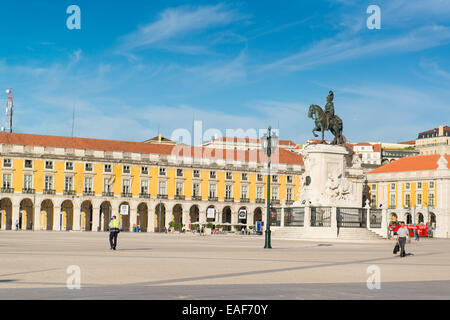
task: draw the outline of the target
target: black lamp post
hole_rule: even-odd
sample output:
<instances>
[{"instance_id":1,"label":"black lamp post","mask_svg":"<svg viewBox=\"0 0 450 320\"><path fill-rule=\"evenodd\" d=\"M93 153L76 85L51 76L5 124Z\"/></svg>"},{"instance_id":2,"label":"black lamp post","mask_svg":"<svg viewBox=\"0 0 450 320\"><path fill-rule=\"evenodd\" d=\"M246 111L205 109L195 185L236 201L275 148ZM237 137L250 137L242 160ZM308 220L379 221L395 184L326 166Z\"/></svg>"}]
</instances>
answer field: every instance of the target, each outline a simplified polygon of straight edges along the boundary
<instances>
[{"instance_id":1,"label":"black lamp post","mask_svg":"<svg viewBox=\"0 0 450 320\"><path fill-rule=\"evenodd\" d=\"M270 172L271 162L271 154L276 148L278 144L278 137L276 134L272 134L271 128L269 125L268 132L261 138L262 146L262 151L267 154L268 158L268 167L267 190L267 217L266 221L265 242L265 249L271 249L271 233L270 228L271 220L270 211L271 207L270 204L271 200L270 195L270 188L271 176Z\"/></svg>"}]
</instances>

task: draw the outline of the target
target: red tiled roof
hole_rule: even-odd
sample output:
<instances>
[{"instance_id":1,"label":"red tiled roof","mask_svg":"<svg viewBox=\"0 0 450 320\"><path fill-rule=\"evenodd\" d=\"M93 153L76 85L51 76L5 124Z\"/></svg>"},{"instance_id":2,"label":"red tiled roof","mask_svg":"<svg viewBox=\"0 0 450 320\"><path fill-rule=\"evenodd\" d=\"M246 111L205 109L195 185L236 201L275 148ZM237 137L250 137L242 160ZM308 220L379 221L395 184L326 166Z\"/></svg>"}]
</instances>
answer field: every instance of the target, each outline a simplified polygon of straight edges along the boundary
<instances>
[{"instance_id":1,"label":"red tiled roof","mask_svg":"<svg viewBox=\"0 0 450 320\"><path fill-rule=\"evenodd\" d=\"M416 141L417 140L411 140L413 141L400 142L397 144L402 144L415 145Z\"/></svg>"},{"instance_id":2,"label":"red tiled roof","mask_svg":"<svg viewBox=\"0 0 450 320\"><path fill-rule=\"evenodd\" d=\"M397 160L382 166L368 173L369 174L383 173L406 172L414 171L435 170L439 167L437 162L442 155L423 155L421 156L414 156L401 158ZM450 155L444 155L449 164L447 166L450 170Z\"/></svg>"},{"instance_id":3,"label":"red tiled roof","mask_svg":"<svg viewBox=\"0 0 450 320\"><path fill-rule=\"evenodd\" d=\"M232 159L242 161L248 161L267 162L267 157L258 150L237 150L197 147L182 145L175 145L155 144L140 142L135 142L111 140L91 139L86 138L50 136L29 134L10 133L0 132L0 143L5 144L29 146L35 146L80 149L90 150L113 151L139 153L169 155L192 156L205 158L222 159ZM303 160L301 156L297 154L281 148L278 148L274 153L271 160L275 163L296 164L303 165Z\"/></svg>"}]
</instances>

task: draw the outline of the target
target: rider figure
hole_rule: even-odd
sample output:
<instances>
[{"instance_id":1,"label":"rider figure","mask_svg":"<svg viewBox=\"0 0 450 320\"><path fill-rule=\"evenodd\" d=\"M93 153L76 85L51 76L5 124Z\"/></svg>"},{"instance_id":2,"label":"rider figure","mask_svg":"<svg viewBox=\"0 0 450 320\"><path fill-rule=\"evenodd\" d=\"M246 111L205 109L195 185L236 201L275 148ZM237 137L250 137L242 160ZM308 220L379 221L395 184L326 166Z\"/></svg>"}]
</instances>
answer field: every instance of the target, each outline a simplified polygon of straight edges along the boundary
<instances>
[{"instance_id":1,"label":"rider figure","mask_svg":"<svg viewBox=\"0 0 450 320\"><path fill-rule=\"evenodd\" d=\"M325 130L330 130L330 122L332 118L334 118L335 113L334 112L334 102L333 104L334 95L333 91L330 91L328 96L327 99L327 103L325 106L326 123L326 127Z\"/></svg>"}]
</instances>

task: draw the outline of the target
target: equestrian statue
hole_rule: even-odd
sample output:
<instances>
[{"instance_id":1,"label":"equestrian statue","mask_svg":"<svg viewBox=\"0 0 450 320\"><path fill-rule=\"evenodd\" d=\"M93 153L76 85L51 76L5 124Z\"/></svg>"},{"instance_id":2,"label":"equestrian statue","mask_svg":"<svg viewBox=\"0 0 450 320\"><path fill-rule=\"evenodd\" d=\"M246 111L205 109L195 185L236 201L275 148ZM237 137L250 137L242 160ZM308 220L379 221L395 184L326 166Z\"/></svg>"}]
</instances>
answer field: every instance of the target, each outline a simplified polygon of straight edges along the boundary
<instances>
[{"instance_id":1,"label":"equestrian statue","mask_svg":"<svg viewBox=\"0 0 450 320\"><path fill-rule=\"evenodd\" d=\"M335 114L334 109L334 102L333 104L334 94L331 90L327 98L327 103L325 106L325 113L320 106L316 105L311 105L308 113L308 117L315 120L315 127L312 132L315 137L319 136L315 133L320 131L322 135L322 139L321 143L325 143L324 137L325 131L330 131L335 137L331 144L336 145L341 145L345 143L345 138L343 135L343 123L341 119Z\"/></svg>"}]
</instances>

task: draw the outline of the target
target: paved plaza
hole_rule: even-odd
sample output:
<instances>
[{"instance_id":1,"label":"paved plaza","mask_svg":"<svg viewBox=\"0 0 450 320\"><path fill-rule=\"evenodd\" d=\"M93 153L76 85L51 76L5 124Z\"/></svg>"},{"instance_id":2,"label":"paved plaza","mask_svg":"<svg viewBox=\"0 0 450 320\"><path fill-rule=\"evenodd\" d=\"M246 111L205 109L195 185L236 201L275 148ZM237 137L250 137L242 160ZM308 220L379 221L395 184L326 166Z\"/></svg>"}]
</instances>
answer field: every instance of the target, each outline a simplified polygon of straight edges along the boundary
<instances>
[{"instance_id":1,"label":"paved plaza","mask_svg":"<svg viewBox=\"0 0 450 320\"><path fill-rule=\"evenodd\" d=\"M202 236L190 234L152 234L120 233L118 251L110 251L108 241L108 233L46 232L9 232L0 232L0 299L153 299L246 300L275 299L280 300L307 299L448 299L450 295L450 239L422 239L407 245L408 258L401 258L392 254L393 242L388 240L353 243L334 241L304 241L273 239L271 250L264 250L264 236L223 235ZM81 273L81 289L68 290L66 283L71 274L67 273L68 266L79 266ZM381 289L369 290L367 284L373 265L379 271Z\"/></svg>"}]
</instances>

